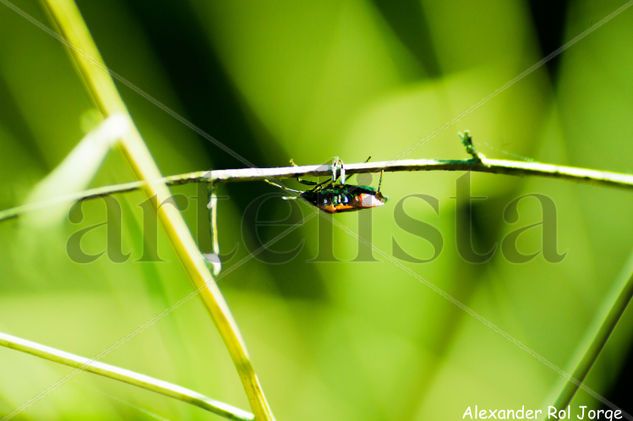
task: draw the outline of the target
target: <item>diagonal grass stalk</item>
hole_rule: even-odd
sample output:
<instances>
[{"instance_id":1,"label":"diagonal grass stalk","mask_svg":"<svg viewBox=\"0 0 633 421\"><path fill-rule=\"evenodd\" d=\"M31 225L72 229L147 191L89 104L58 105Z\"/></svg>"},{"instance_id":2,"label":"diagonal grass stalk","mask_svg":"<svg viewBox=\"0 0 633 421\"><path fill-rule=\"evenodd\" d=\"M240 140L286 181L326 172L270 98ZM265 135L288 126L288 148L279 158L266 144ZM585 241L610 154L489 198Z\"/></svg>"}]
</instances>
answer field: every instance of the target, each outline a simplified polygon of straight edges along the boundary
<instances>
[{"instance_id":1,"label":"diagonal grass stalk","mask_svg":"<svg viewBox=\"0 0 633 421\"><path fill-rule=\"evenodd\" d=\"M105 118L119 114L130 119L129 130L119 141L124 154L139 178L144 181L143 188L152 201L168 236L178 255L197 288L224 341L236 367L252 409L257 419L274 419L236 323L212 275L209 271L180 213L170 205L162 206L170 197L169 191L161 179L161 175L137 128L133 123L127 109L76 5L73 0L42 0L45 6L64 37L70 53L94 101Z\"/></svg>"},{"instance_id":2,"label":"diagonal grass stalk","mask_svg":"<svg viewBox=\"0 0 633 421\"><path fill-rule=\"evenodd\" d=\"M633 253L619 278L614 284L604 301L602 308L594 322L587 330L587 338L579 347L571 377L565 379L563 384L558 387L560 391L553 405L560 410L567 407L571 402L577 391L595 363L629 304L633 298Z\"/></svg>"},{"instance_id":3,"label":"diagonal grass stalk","mask_svg":"<svg viewBox=\"0 0 633 421\"><path fill-rule=\"evenodd\" d=\"M222 402L217 401L192 390L161 380L129 370L70 353L15 336L0 332L0 345L12 349L33 355L51 361L116 380L183 401L227 418L237 420L251 420L255 417L247 412Z\"/></svg>"}]
</instances>

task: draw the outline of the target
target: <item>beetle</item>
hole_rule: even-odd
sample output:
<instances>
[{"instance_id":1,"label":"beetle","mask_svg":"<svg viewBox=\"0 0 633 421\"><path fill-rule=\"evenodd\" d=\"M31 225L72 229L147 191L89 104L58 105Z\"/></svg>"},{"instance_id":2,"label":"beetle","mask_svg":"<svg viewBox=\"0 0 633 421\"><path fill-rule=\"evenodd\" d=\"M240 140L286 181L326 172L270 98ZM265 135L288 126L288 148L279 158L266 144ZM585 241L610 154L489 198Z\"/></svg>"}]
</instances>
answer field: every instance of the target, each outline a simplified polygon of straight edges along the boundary
<instances>
[{"instance_id":1,"label":"beetle","mask_svg":"<svg viewBox=\"0 0 633 421\"><path fill-rule=\"evenodd\" d=\"M298 193L297 196L284 197L285 200L292 200L301 198L323 211L331 214L372 208L384 205L388 198L382 194L380 190L382 181L383 172L382 170L377 190L370 186L349 184L346 183L345 171L343 162L339 159L335 158L332 164L332 178L319 183L299 178L297 180L303 184L312 186L313 187L305 191L293 189L287 187L269 180L264 180L268 183L289 192ZM293 161L290 162L295 165Z\"/></svg>"}]
</instances>

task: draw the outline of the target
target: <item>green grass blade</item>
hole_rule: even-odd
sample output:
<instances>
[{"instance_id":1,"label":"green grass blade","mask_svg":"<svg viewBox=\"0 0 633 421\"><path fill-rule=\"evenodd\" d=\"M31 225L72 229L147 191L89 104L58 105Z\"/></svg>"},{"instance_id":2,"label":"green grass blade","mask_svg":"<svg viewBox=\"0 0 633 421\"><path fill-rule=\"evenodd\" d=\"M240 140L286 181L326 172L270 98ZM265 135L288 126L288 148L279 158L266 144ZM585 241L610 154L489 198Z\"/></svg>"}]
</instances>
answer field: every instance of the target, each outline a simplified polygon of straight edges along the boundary
<instances>
[{"instance_id":1,"label":"green grass blade","mask_svg":"<svg viewBox=\"0 0 633 421\"><path fill-rule=\"evenodd\" d=\"M129 370L90 359L8 334L0 332L0 345L12 349L27 353L51 361L69 366L84 371L96 374L132 385L192 404L206 410L230 419L241 420L250 420L254 419L252 414L224 403L212 399L192 390L161 380Z\"/></svg>"},{"instance_id":2,"label":"green grass blade","mask_svg":"<svg viewBox=\"0 0 633 421\"><path fill-rule=\"evenodd\" d=\"M596 318L596 322L588 330L589 334L579 349L578 356L575 360L577 362L570 378L566 379L558 396L554 402L554 406L559 409L566 408L570 403L589 372L595 363L627 307L633 297L633 256L624 269L622 274L611 290L604 302L600 317Z\"/></svg>"},{"instance_id":3,"label":"green grass blade","mask_svg":"<svg viewBox=\"0 0 633 421\"><path fill-rule=\"evenodd\" d=\"M74 1L70 0L42 0L64 37L62 41L68 46L70 54L78 68L98 108L106 118L116 114L128 117L130 129L121 139L120 145L124 154L139 178L146 182L143 189L151 199L168 236L179 257L200 294L222 337L239 374L251 407L257 419L274 419L236 323L182 216L174 206L159 206L170 198L170 192L161 179L161 175L139 132L134 124L107 68Z\"/></svg>"}]
</instances>

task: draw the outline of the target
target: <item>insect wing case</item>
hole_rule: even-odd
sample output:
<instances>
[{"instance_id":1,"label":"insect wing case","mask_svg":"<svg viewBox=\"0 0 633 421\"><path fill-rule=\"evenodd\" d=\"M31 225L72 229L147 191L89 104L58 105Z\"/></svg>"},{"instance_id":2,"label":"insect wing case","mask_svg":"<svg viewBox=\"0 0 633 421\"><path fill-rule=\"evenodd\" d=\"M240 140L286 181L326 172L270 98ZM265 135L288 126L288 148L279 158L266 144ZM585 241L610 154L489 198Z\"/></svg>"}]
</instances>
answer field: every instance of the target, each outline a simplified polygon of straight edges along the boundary
<instances>
[{"instance_id":1,"label":"insect wing case","mask_svg":"<svg viewBox=\"0 0 633 421\"><path fill-rule=\"evenodd\" d=\"M328 213L333 213L351 211L376 207L384 205L385 199L380 192L376 192L372 187L344 184L340 185L332 185L319 189L309 190L302 193L301 197L308 202L322 210Z\"/></svg>"}]
</instances>

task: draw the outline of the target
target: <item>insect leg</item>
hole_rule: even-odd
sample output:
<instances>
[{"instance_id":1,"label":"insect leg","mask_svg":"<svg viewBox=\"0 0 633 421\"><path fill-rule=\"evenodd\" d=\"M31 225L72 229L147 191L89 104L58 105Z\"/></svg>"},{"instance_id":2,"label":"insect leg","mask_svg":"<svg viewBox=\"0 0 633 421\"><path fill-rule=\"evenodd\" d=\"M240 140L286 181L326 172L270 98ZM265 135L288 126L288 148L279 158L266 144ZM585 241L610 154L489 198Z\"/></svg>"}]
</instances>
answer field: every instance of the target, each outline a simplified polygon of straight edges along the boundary
<instances>
[{"instance_id":1,"label":"insect leg","mask_svg":"<svg viewBox=\"0 0 633 421\"><path fill-rule=\"evenodd\" d=\"M310 186L315 186L319 184L320 183L309 180L304 179L300 177L296 177L296 179L299 183ZM290 164L295 167L298 166L294 161L293 159L290 159Z\"/></svg>"},{"instance_id":2,"label":"insect leg","mask_svg":"<svg viewBox=\"0 0 633 421\"><path fill-rule=\"evenodd\" d=\"M341 184L345 184L346 178L345 174L345 170L343 162L339 157L335 157L333 160L331 167L332 169L332 182L336 182L339 178L339 176L341 180Z\"/></svg>"},{"instance_id":3,"label":"insect leg","mask_svg":"<svg viewBox=\"0 0 633 421\"><path fill-rule=\"evenodd\" d=\"M300 183L304 185L313 186L315 186L322 183L315 182L310 180L306 180L302 178L298 177L295 179Z\"/></svg>"}]
</instances>

